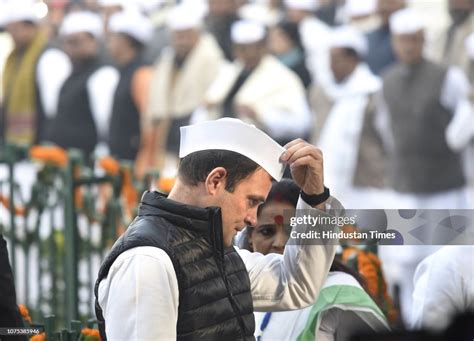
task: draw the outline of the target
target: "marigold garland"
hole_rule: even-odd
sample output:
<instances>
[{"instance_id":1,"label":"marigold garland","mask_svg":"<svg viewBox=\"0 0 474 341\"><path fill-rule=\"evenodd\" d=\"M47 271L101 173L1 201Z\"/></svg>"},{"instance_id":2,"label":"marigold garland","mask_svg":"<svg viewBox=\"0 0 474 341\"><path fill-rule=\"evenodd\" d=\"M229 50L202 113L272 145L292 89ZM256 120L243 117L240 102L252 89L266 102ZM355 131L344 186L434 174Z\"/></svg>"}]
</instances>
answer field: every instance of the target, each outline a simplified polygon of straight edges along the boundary
<instances>
[{"instance_id":1,"label":"marigold garland","mask_svg":"<svg viewBox=\"0 0 474 341\"><path fill-rule=\"evenodd\" d=\"M85 341L101 341L101 339L99 331L96 329L87 328L83 328L81 331L81 335L83 335Z\"/></svg>"},{"instance_id":2,"label":"marigold garland","mask_svg":"<svg viewBox=\"0 0 474 341\"><path fill-rule=\"evenodd\" d=\"M65 167L68 161L68 157L67 153L63 148L56 146L34 146L30 148L30 157L36 160L51 163L57 166L61 167Z\"/></svg>"},{"instance_id":3,"label":"marigold garland","mask_svg":"<svg viewBox=\"0 0 474 341\"><path fill-rule=\"evenodd\" d=\"M6 209L10 209L10 201L7 197L0 195L0 204L4 206ZM18 206L15 205L15 215L22 216L24 216L26 211L24 207Z\"/></svg>"},{"instance_id":4,"label":"marigold garland","mask_svg":"<svg viewBox=\"0 0 474 341\"><path fill-rule=\"evenodd\" d=\"M166 193L169 193L174 185L176 179L173 177L163 177L158 180L158 188L162 191Z\"/></svg>"},{"instance_id":5,"label":"marigold garland","mask_svg":"<svg viewBox=\"0 0 474 341\"><path fill-rule=\"evenodd\" d=\"M117 176L119 174L120 166L119 162L115 159L112 157L108 156L103 158L99 160L99 164L102 169L109 175L113 176Z\"/></svg>"},{"instance_id":6,"label":"marigold garland","mask_svg":"<svg viewBox=\"0 0 474 341\"><path fill-rule=\"evenodd\" d=\"M29 340L32 341L46 341L46 335L44 332L33 336L31 336Z\"/></svg>"},{"instance_id":7,"label":"marigold garland","mask_svg":"<svg viewBox=\"0 0 474 341\"><path fill-rule=\"evenodd\" d=\"M32 319L31 318L28 310L26 306L22 304L20 304L18 305L20 313L23 319L30 324L32 323Z\"/></svg>"},{"instance_id":8,"label":"marigold garland","mask_svg":"<svg viewBox=\"0 0 474 341\"><path fill-rule=\"evenodd\" d=\"M354 247L348 247L343 249L342 257L342 261L346 263L356 256L357 262L357 270L366 279L366 288L368 292L387 317L390 323L394 323L396 320L398 315L394 306L392 299L388 293L387 286L382 271L380 259L373 253Z\"/></svg>"}]
</instances>

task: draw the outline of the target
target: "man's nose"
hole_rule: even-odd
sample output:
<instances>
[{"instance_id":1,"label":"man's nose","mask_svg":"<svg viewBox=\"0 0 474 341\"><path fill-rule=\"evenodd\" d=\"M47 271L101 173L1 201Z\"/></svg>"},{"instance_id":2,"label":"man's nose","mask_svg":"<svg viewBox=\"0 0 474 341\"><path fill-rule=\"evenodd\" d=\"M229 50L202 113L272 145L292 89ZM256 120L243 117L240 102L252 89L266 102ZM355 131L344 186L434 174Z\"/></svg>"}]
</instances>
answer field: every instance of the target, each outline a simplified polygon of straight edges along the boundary
<instances>
[{"instance_id":1,"label":"man's nose","mask_svg":"<svg viewBox=\"0 0 474 341\"><path fill-rule=\"evenodd\" d=\"M256 212L248 212L246 217L245 220L246 225L251 226L256 226L257 220L256 216Z\"/></svg>"}]
</instances>

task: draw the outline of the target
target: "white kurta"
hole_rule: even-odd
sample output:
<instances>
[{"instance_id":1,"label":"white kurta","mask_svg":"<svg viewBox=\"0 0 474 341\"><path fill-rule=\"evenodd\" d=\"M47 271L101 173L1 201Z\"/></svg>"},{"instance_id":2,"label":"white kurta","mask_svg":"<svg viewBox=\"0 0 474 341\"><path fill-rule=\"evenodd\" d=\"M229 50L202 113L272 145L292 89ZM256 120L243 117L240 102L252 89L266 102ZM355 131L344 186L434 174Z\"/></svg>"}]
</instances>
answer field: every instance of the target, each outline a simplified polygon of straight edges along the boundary
<instances>
[{"instance_id":1,"label":"white kurta","mask_svg":"<svg viewBox=\"0 0 474 341\"><path fill-rule=\"evenodd\" d=\"M359 143L367 105L371 94L376 93L381 87L381 81L377 76L373 75L365 63L361 63L343 83L337 83L333 80L324 87L326 94L335 102L322 129L317 145L324 152L325 172L325 182L333 194L340 199L346 208L353 208L361 202L360 193L353 195L353 179L357 163ZM372 193L368 194L377 195Z\"/></svg>"},{"instance_id":2,"label":"white kurta","mask_svg":"<svg viewBox=\"0 0 474 341\"><path fill-rule=\"evenodd\" d=\"M98 293L99 301L106 323L106 332L109 340L141 340L175 340L178 311L179 293L177 280L171 260L163 250L152 247L137 247L122 253L115 261L111 267L107 278L101 281ZM249 273L254 309L258 311L270 311L298 309L314 303L326 278L335 253L335 245L309 245L303 242L302 245L290 245L286 247L284 255L275 254L265 255L236 248ZM300 199L297 208L302 209L313 209ZM318 227L297 226L298 231L304 232ZM339 203L333 198L327 208L336 209Z\"/></svg>"},{"instance_id":3,"label":"white kurta","mask_svg":"<svg viewBox=\"0 0 474 341\"><path fill-rule=\"evenodd\" d=\"M474 310L474 246L471 245L467 246L446 246L435 253L431 255L421 262L416 271L414 279L415 287L413 295L413 301L411 323L412 327L417 328L423 327L432 329L441 330L447 326L455 314L469 310Z\"/></svg>"},{"instance_id":4,"label":"white kurta","mask_svg":"<svg viewBox=\"0 0 474 341\"><path fill-rule=\"evenodd\" d=\"M312 115L307 101L304 87L297 75L272 56L268 55L263 57L259 64L252 72L234 97L234 104L250 107L256 114L255 121L246 117L236 117L255 124L275 139L301 137L309 132ZM237 61L222 65L216 78L207 92L204 100L215 109L222 105L244 67ZM207 112L203 109L196 111L192 121L196 122L207 119L214 119L221 116L220 110Z\"/></svg>"}]
</instances>

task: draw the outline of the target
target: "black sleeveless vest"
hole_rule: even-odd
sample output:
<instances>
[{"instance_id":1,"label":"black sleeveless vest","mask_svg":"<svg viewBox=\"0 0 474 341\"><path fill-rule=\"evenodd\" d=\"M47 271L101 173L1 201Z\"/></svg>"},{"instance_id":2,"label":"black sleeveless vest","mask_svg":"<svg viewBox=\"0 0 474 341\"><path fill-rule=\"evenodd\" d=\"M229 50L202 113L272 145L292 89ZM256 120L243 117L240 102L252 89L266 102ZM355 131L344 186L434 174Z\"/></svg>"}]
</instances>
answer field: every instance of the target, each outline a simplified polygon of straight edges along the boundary
<instances>
[{"instance_id":1,"label":"black sleeveless vest","mask_svg":"<svg viewBox=\"0 0 474 341\"><path fill-rule=\"evenodd\" d=\"M243 261L233 247L224 248L220 208L213 207L204 209L186 205L167 199L159 192L145 192L140 205L138 216L123 235L116 242L100 268L94 291L96 299L96 314L99 321L105 322L98 301L98 289L100 281L107 277L110 267L118 256L126 250L140 246L152 246L160 248L167 253L173 264L179 286L179 301L177 327L177 340L254 340L254 331L255 327L249 277ZM103 339L105 340L105 326L102 322L100 328Z\"/></svg>"},{"instance_id":2,"label":"black sleeveless vest","mask_svg":"<svg viewBox=\"0 0 474 341\"><path fill-rule=\"evenodd\" d=\"M440 100L442 88L448 67L425 60L418 65L410 69L400 64L393 65L385 74L383 80L383 94L390 112L391 126L394 137L395 146L391 161L389 176L392 187L399 192L420 193L430 193L454 189L462 187L465 183L460 154L454 152L448 147L445 136L446 129L453 116L452 112L441 104Z\"/></svg>"},{"instance_id":3,"label":"black sleeveless vest","mask_svg":"<svg viewBox=\"0 0 474 341\"><path fill-rule=\"evenodd\" d=\"M138 151L140 146L140 114L134 102L131 91L131 85L134 74L137 69L144 65L141 59L137 58L120 70L120 79L114 95L112 114L110 125L109 146L112 155L119 159L128 160L135 160Z\"/></svg>"},{"instance_id":4,"label":"black sleeveless vest","mask_svg":"<svg viewBox=\"0 0 474 341\"><path fill-rule=\"evenodd\" d=\"M78 148L88 155L93 152L98 141L98 135L91 108L89 95L87 87L87 83L91 75L102 65L96 60L91 60L87 64L76 70L66 79L60 91L57 114L48 125L46 136L46 140L54 143L64 148Z\"/></svg>"}]
</instances>

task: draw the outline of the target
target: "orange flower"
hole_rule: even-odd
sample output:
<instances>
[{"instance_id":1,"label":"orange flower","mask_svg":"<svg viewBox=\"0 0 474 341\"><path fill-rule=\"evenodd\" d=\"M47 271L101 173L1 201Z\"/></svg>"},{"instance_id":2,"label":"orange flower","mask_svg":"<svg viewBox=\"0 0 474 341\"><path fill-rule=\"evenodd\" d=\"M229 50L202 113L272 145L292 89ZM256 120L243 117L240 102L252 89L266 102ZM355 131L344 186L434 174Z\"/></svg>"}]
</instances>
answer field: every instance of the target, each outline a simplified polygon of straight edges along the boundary
<instances>
[{"instance_id":1,"label":"orange flower","mask_svg":"<svg viewBox=\"0 0 474 341\"><path fill-rule=\"evenodd\" d=\"M46 341L46 335L43 331L43 333L38 334L30 337L30 341Z\"/></svg>"},{"instance_id":2,"label":"orange flower","mask_svg":"<svg viewBox=\"0 0 474 341\"><path fill-rule=\"evenodd\" d=\"M29 312L26 306L22 304L20 304L18 305L20 313L23 319L29 323L30 324L32 323L31 316L30 318Z\"/></svg>"},{"instance_id":3,"label":"orange flower","mask_svg":"<svg viewBox=\"0 0 474 341\"><path fill-rule=\"evenodd\" d=\"M68 156L66 151L62 148L55 146L33 146L30 150L30 158L34 159L48 163L51 163L59 167L63 167L67 164L68 160Z\"/></svg>"},{"instance_id":4,"label":"orange flower","mask_svg":"<svg viewBox=\"0 0 474 341\"><path fill-rule=\"evenodd\" d=\"M133 184L132 174L130 169L126 168L125 168L123 172L122 193L122 194L124 198L130 215L131 215L131 213L138 203L138 194Z\"/></svg>"},{"instance_id":5,"label":"orange flower","mask_svg":"<svg viewBox=\"0 0 474 341\"><path fill-rule=\"evenodd\" d=\"M175 181L175 178L171 177L163 177L159 179L158 184L158 188L162 191L166 193L169 193L174 185Z\"/></svg>"},{"instance_id":6,"label":"orange flower","mask_svg":"<svg viewBox=\"0 0 474 341\"><path fill-rule=\"evenodd\" d=\"M0 204L2 204L6 209L10 209L10 202L9 198L0 195ZM26 215L25 214L25 209L24 207L20 207L15 205L15 215L22 216Z\"/></svg>"},{"instance_id":7,"label":"orange flower","mask_svg":"<svg viewBox=\"0 0 474 341\"><path fill-rule=\"evenodd\" d=\"M108 175L115 176L119 174L120 166L119 162L113 158L109 156L101 159L100 158L99 164L101 168L105 170L105 171Z\"/></svg>"},{"instance_id":8,"label":"orange flower","mask_svg":"<svg viewBox=\"0 0 474 341\"><path fill-rule=\"evenodd\" d=\"M81 330L81 334L87 337L86 339L90 340L101 341L101 339L99 331L97 329L85 328Z\"/></svg>"},{"instance_id":9,"label":"orange flower","mask_svg":"<svg viewBox=\"0 0 474 341\"><path fill-rule=\"evenodd\" d=\"M343 262L347 263L350 260L356 258L358 272L366 279L366 290L387 317L388 321L392 323L396 322L398 314L394 306L393 301L388 292L386 283L383 274L380 260L376 254L353 247L348 247L343 249L342 258Z\"/></svg>"}]
</instances>

